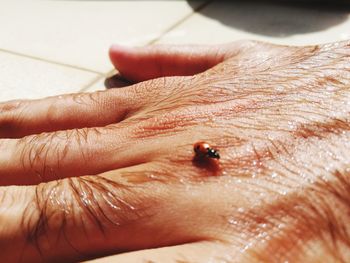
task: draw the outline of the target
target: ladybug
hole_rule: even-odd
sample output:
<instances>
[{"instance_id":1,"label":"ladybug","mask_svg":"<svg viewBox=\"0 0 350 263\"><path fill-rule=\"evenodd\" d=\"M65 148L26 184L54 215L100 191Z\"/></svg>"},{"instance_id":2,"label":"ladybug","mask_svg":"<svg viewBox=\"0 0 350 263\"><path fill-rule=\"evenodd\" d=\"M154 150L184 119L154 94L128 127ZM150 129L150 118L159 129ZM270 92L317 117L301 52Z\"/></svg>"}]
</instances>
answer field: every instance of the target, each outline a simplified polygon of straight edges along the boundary
<instances>
[{"instance_id":1,"label":"ladybug","mask_svg":"<svg viewBox=\"0 0 350 263\"><path fill-rule=\"evenodd\" d=\"M197 156L202 158L205 157L215 159L220 159L220 156L217 150L213 149L208 143L204 142L198 142L194 144L194 151L196 155Z\"/></svg>"}]
</instances>

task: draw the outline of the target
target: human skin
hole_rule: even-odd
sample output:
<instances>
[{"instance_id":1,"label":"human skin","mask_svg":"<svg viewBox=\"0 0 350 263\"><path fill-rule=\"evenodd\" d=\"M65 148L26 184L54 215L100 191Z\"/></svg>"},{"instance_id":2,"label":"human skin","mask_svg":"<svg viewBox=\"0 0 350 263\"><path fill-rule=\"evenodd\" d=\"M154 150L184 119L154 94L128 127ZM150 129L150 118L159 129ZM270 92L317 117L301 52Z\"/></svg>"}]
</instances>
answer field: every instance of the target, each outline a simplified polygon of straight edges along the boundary
<instances>
[{"instance_id":1,"label":"human skin","mask_svg":"<svg viewBox=\"0 0 350 263\"><path fill-rule=\"evenodd\" d=\"M350 163L350 42L304 47L279 46L260 42L241 41L225 45L211 46L160 46L137 48L112 47L110 53L112 62L123 76L136 84L122 88L86 94L75 94L30 101L5 102L0 105L0 248L2 262L67 262L99 258L98 262L348 262L350 258ZM217 162L208 158L199 162L194 158L193 143L204 141L219 151L221 159Z\"/></svg>"}]
</instances>

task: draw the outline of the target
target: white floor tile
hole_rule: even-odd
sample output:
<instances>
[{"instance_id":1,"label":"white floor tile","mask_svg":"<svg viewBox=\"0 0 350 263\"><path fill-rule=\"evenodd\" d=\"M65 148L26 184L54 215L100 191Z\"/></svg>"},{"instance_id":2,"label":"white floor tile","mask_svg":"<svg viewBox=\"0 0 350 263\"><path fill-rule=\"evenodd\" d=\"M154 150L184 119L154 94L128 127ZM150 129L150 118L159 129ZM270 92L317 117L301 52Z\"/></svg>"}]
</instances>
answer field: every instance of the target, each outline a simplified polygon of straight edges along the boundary
<instances>
[{"instance_id":1,"label":"white floor tile","mask_svg":"<svg viewBox=\"0 0 350 263\"><path fill-rule=\"evenodd\" d=\"M85 88L82 90L80 91L85 92L91 92L107 90L105 86L105 77L101 77L101 78L96 81L97 82L92 83L89 87Z\"/></svg>"},{"instance_id":2,"label":"white floor tile","mask_svg":"<svg viewBox=\"0 0 350 263\"><path fill-rule=\"evenodd\" d=\"M272 3L254 1L217 1L210 4L205 8L164 36L158 43L194 43L211 44L227 42L243 39L251 39L267 41L284 44L294 44L299 45L321 43L350 39L350 8L336 8L332 5L322 8L315 2L308 7L288 4L284 1Z\"/></svg>"},{"instance_id":3,"label":"white floor tile","mask_svg":"<svg viewBox=\"0 0 350 263\"><path fill-rule=\"evenodd\" d=\"M94 79L99 76L97 74L70 68L33 59L22 57L4 52L0 52L0 101L4 101L16 99L27 99L38 98L66 93L70 93L78 91L84 86L89 84Z\"/></svg>"},{"instance_id":4,"label":"white floor tile","mask_svg":"<svg viewBox=\"0 0 350 263\"><path fill-rule=\"evenodd\" d=\"M135 45L143 45L155 39L173 25L193 12L186 0L178 1L47 1L0 1L0 49L3 49L62 63L105 73L112 69L107 54L107 50L112 43ZM190 4L194 7L202 4L203 0Z\"/></svg>"}]
</instances>

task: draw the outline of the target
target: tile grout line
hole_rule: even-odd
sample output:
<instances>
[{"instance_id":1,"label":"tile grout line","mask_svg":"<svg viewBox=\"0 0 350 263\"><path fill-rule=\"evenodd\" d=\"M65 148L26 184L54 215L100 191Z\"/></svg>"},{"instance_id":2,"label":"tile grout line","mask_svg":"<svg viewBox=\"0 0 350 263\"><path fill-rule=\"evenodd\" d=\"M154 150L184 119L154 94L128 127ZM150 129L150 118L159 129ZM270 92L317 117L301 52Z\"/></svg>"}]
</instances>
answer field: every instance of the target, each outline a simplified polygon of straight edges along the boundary
<instances>
[{"instance_id":1,"label":"tile grout line","mask_svg":"<svg viewBox=\"0 0 350 263\"><path fill-rule=\"evenodd\" d=\"M69 67L69 68L78 70L92 73L100 75L103 75L104 73L96 71L89 69L83 67L75 66L68 64L58 62L51 60L49 60L38 57L17 52L0 48L0 52L2 52L17 56L31 59L56 65L65 67Z\"/></svg>"},{"instance_id":2,"label":"tile grout line","mask_svg":"<svg viewBox=\"0 0 350 263\"><path fill-rule=\"evenodd\" d=\"M189 14L185 16L181 19L162 32L157 37L152 40L151 40L145 45L152 45L154 44L171 31L178 27L179 26L190 18L197 12L203 9L215 0L208 0L196 8ZM89 89L92 85L96 84L99 80L104 78L107 76L112 75L115 70L114 68L106 73L103 73L103 75L96 78L79 90L79 92L84 92Z\"/></svg>"},{"instance_id":3,"label":"tile grout line","mask_svg":"<svg viewBox=\"0 0 350 263\"><path fill-rule=\"evenodd\" d=\"M102 79L104 79L105 78L107 74L102 74L104 75L100 75L96 77L88 83L84 85L83 86L78 92L85 92L92 86ZM113 70L109 71L112 72L113 72Z\"/></svg>"},{"instance_id":4,"label":"tile grout line","mask_svg":"<svg viewBox=\"0 0 350 263\"><path fill-rule=\"evenodd\" d=\"M182 24L189 19L197 12L203 9L215 0L208 0L193 10L193 12L192 12L181 19L175 23L165 30L158 36L154 39L149 42L148 45L151 45L157 42L158 41L171 31L173 30Z\"/></svg>"}]
</instances>

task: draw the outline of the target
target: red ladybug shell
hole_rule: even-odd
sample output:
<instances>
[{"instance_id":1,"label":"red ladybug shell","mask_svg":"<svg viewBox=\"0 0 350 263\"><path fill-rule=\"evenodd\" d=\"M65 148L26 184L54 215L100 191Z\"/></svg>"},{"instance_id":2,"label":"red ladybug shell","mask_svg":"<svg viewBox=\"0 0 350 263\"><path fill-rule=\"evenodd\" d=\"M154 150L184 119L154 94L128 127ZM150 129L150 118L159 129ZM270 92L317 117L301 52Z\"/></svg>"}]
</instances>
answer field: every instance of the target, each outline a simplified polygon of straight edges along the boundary
<instances>
[{"instance_id":1,"label":"red ladybug shell","mask_svg":"<svg viewBox=\"0 0 350 263\"><path fill-rule=\"evenodd\" d=\"M203 155L203 156L207 154L209 149L210 149L210 145L208 143L202 142L198 142L194 144L194 150L197 155Z\"/></svg>"}]
</instances>

